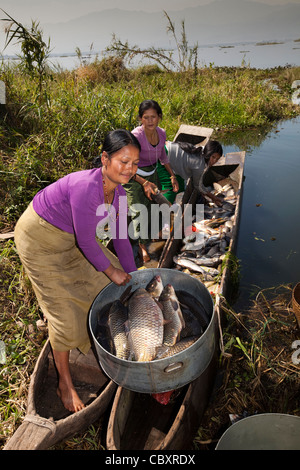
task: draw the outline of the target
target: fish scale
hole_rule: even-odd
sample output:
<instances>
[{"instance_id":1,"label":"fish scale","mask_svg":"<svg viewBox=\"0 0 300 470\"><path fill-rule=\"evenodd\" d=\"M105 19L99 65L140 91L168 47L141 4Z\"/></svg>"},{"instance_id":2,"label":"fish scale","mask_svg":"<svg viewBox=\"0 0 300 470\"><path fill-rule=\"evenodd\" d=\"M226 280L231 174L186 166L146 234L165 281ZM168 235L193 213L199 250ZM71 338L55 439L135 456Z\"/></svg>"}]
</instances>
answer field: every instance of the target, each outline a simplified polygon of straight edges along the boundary
<instances>
[{"instance_id":1,"label":"fish scale","mask_svg":"<svg viewBox=\"0 0 300 470\"><path fill-rule=\"evenodd\" d=\"M130 347L136 361L149 361L153 360L156 354L157 347L162 346L164 330L162 310L157 303L146 290L142 288L138 288L130 298L128 306L129 334L128 336Z\"/></svg>"},{"instance_id":2,"label":"fish scale","mask_svg":"<svg viewBox=\"0 0 300 470\"><path fill-rule=\"evenodd\" d=\"M162 345L159 349L158 347L156 359L160 359L172 356L177 353L181 352L189 347L196 341L199 339L199 336L191 336L183 339L177 343L172 346Z\"/></svg>"}]
</instances>

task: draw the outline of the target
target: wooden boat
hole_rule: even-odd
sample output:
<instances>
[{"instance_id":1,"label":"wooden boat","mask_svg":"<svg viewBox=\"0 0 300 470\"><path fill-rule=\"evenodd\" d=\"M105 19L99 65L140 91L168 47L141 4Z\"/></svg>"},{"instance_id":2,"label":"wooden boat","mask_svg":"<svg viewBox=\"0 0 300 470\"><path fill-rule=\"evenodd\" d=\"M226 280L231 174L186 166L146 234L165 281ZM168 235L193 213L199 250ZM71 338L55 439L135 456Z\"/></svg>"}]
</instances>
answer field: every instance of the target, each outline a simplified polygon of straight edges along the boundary
<instances>
[{"instance_id":1,"label":"wooden boat","mask_svg":"<svg viewBox=\"0 0 300 470\"><path fill-rule=\"evenodd\" d=\"M27 413L22 423L5 446L3 450L44 450L69 437L85 429L94 422L105 412L111 401L116 389L115 383L108 379L102 371L92 351L85 355L81 354L78 350L72 350L70 354L70 368L76 390L86 406L80 411L74 414L67 411L62 404L56 393L57 385L57 377L49 341L48 339L39 356L31 378L28 395Z\"/></svg>"},{"instance_id":2,"label":"wooden boat","mask_svg":"<svg viewBox=\"0 0 300 470\"><path fill-rule=\"evenodd\" d=\"M167 405L160 404L149 394L143 394L131 391L119 386L114 399L108 423L106 443L108 450L184 450L191 449L193 439L199 427L211 393L217 369L216 361L219 351L217 346L214 356L205 371L195 380L181 389L174 392L174 396ZM228 176L237 184L237 199L233 221L232 237L228 250L234 253L237 237L241 201L245 152L237 152L222 158L217 169L219 181ZM180 249L183 241L173 232L166 243L158 264L162 268L173 268L173 257ZM227 295L230 289L230 267L228 257L216 292L215 303L215 311L220 323L221 313L221 299ZM182 208L187 204L195 205L197 194L189 180L184 196ZM231 165L232 155L236 164Z\"/></svg>"}]
</instances>

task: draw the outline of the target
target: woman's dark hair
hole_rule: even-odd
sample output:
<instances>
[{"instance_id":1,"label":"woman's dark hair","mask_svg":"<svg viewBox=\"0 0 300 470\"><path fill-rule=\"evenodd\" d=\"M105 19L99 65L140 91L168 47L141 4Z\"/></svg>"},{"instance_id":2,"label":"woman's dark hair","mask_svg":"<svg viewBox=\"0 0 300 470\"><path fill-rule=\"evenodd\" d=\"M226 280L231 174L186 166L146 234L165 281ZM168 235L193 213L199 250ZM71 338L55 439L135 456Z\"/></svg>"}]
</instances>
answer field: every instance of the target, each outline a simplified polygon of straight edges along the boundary
<instances>
[{"instance_id":1,"label":"woman's dark hair","mask_svg":"<svg viewBox=\"0 0 300 470\"><path fill-rule=\"evenodd\" d=\"M179 145L182 150L188 153L201 156L204 158L206 163L208 163L211 156L215 153L217 153L222 156L223 154L223 150L222 146L218 141L212 140L208 140L204 148L200 146L201 147L197 147L192 144L183 142L178 142Z\"/></svg>"},{"instance_id":2,"label":"woman's dark hair","mask_svg":"<svg viewBox=\"0 0 300 470\"><path fill-rule=\"evenodd\" d=\"M105 151L109 158L115 153L122 149L124 147L128 145L132 145L136 147L139 151L142 149L138 140L132 133L127 130L123 129L118 129L109 132L106 136L103 143L102 148L102 152ZM93 161L93 168L101 167L101 155L96 157Z\"/></svg>"},{"instance_id":3,"label":"woman's dark hair","mask_svg":"<svg viewBox=\"0 0 300 470\"><path fill-rule=\"evenodd\" d=\"M160 106L156 101L152 100L145 100L140 104L139 108L139 112L138 114L139 118L143 118L142 117L145 112L146 111L150 109L154 109L157 113L160 118L162 119L162 110Z\"/></svg>"}]
</instances>

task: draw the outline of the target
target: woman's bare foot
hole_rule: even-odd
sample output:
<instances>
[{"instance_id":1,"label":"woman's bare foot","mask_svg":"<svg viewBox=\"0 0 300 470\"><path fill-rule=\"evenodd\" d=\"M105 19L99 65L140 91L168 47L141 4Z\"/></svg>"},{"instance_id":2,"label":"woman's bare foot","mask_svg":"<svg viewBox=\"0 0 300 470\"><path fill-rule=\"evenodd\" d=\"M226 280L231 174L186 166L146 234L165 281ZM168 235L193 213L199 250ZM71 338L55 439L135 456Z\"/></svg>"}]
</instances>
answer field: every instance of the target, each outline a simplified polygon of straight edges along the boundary
<instances>
[{"instance_id":1,"label":"woman's bare foot","mask_svg":"<svg viewBox=\"0 0 300 470\"><path fill-rule=\"evenodd\" d=\"M142 262L144 263L149 262L151 258L150 257L147 251L146 246L147 245L141 244L139 246L139 256Z\"/></svg>"},{"instance_id":2,"label":"woman's bare foot","mask_svg":"<svg viewBox=\"0 0 300 470\"><path fill-rule=\"evenodd\" d=\"M69 388L68 386L61 384L60 384L57 390L57 393L63 404L66 409L72 412L76 412L79 411L85 407L85 406L79 397L74 387Z\"/></svg>"},{"instance_id":3,"label":"woman's bare foot","mask_svg":"<svg viewBox=\"0 0 300 470\"><path fill-rule=\"evenodd\" d=\"M53 354L56 367L58 372L59 378L57 393L66 409L72 412L76 412L79 411L85 407L83 403L79 397L74 387L71 376L70 372L69 363L69 351L57 351L53 349Z\"/></svg>"}]
</instances>

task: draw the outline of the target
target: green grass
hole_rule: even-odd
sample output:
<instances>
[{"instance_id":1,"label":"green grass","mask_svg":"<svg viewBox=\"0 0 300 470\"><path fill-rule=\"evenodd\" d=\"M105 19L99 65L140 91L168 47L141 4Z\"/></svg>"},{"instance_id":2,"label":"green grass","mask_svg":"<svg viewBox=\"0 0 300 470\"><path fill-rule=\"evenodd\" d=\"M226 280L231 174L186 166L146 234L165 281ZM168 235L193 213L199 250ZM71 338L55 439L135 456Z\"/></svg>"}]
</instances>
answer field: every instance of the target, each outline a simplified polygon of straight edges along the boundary
<instances>
[{"instance_id":1,"label":"green grass","mask_svg":"<svg viewBox=\"0 0 300 470\"><path fill-rule=\"evenodd\" d=\"M5 344L6 361L0 365L0 446L21 422L21 418L24 416L27 404L26 400L29 381L40 347L44 338L36 329L36 321L39 317L37 304L30 286L24 275L13 241L1 242L0 250L0 338Z\"/></svg>"},{"instance_id":2,"label":"green grass","mask_svg":"<svg viewBox=\"0 0 300 470\"><path fill-rule=\"evenodd\" d=\"M118 59L104 59L70 72L49 72L51 79L45 82L43 100L36 92L35 82L17 67L7 67L2 63L0 77L7 85L7 105L0 122L0 139L2 151L0 155L0 182L1 210L0 230L14 223L37 191L66 173L90 167L93 158L99 154L99 148L106 133L111 129L120 128L132 129L138 124L137 117L139 103L145 98L155 98L164 110L161 125L166 129L168 139L172 140L181 123L217 128L221 132L237 129L247 130L270 125L279 120L290 118L299 113L299 108L291 104L291 85L293 80L300 76L299 68L280 68L268 70L258 70L246 68L201 68L196 75L193 70L186 72L164 72L152 65L135 69L126 69ZM269 83L278 85L280 91L273 89Z\"/></svg>"}]
</instances>

